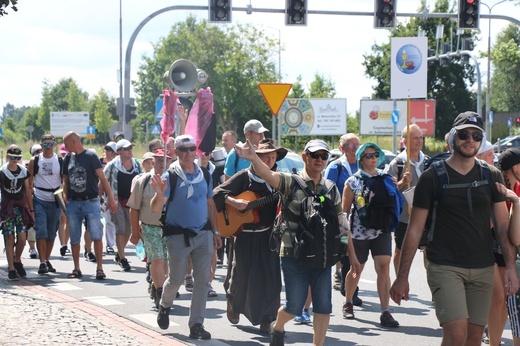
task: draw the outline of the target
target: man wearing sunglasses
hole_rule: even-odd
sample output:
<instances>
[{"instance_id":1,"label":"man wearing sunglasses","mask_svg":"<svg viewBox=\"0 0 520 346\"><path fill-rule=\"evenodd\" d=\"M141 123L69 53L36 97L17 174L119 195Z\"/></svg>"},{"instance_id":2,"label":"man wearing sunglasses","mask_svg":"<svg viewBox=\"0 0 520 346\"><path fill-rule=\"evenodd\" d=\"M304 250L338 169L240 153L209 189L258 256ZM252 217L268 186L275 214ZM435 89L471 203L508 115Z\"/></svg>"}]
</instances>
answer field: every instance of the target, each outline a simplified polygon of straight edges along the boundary
<instances>
[{"instance_id":1,"label":"man wearing sunglasses","mask_svg":"<svg viewBox=\"0 0 520 346\"><path fill-rule=\"evenodd\" d=\"M210 286L208 282L214 250L222 245L220 234L217 229L215 205L212 196L213 185L208 173L196 163L196 146L194 138L189 135L180 135L175 140L174 145L178 160L173 163L173 167L162 174L152 176L150 183L154 188L156 193L151 202L151 211L158 214L166 203L165 219L163 223L163 235L166 240L169 263L169 274L164 285L158 313L157 322L161 329L167 329L169 325L169 313L176 295L184 280L189 256L193 267L194 286L191 302L189 324L190 332L189 337L195 339L211 339L211 334L204 329L205 310ZM175 185L171 186L173 180Z\"/></svg>"},{"instance_id":2,"label":"man wearing sunglasses","mask_svg":"<svg viewBox=\"0 0 520 346\"><path fill-rule=\"evenodd\" d=\"M440 187L436 168L426 170L420 177L415 190L413 206L407 231L403 244L397 277L390 291L392 299L398 304L409 298L409 286L408 277L412 261L434 202L438 203L434 228L430 230L427 252L428 265L427 269L428 281L435 305L436 314L443 331L442 345L480 345L483 331L487 322L493 288L494 260L492 249L492 234L490 228L491 210L494 215L494 227L506 264L504 280L509 295L515 294L519 287L515 267L515 253L508 237L509 217L504 196L498 191L496 183L504 183L503 177L494 166L484 167L485 163L479 163L475 157L483 140L483 119L475 112L465 112L458 115L454 121L449 140L452 152L452 156L443 162L450 188L439 202L435 199L439 188L446 188L446 184ZM490 169L490 181L483 178L482 169ZM491 189L485 186L491 183Z\"/></svg>"},{"instance_id":3,"label":"man wearing sunglasses","mask_svg":"<svg viewBox=\"0 0 520 346\"><path fill-rule=\"evenodd\" d=\"M126 139L120 139L116 144L116 150L117 156L111 161L107 163L103 171L111 188L111 191L117 203L117 211L110 216L115 226L117 252L115 258L115 260L125 272L132 270L125 256L125 248L129 240L131 233L130 209L126 204L130 196L132 183L133 178L142 172L142 167L140 162L133 157L133 144Z\"/></svg>"},{"instance_id":4,"label":"man wearing sunglasses","mask_svg":"<svg viewBox=\"0 0 520 346\"><path fill-rule=\"evenodd\" d=\"M31 175L29 179L29 184L34 187L34 194L33 201L35 213L35 225L37 244L40 260L40 265L38 270L38 274L45 274L49 272L56 272L49 260L56 236L59 224L61 210L55 199L54 192L61 188L62 184L62 177L61 173L62 159L53 151L56 143L55 138L52 134L44 134L41 138L41 145L43 152L31 158L29 162L29 171Z\"/></svg>"}]
</instances>

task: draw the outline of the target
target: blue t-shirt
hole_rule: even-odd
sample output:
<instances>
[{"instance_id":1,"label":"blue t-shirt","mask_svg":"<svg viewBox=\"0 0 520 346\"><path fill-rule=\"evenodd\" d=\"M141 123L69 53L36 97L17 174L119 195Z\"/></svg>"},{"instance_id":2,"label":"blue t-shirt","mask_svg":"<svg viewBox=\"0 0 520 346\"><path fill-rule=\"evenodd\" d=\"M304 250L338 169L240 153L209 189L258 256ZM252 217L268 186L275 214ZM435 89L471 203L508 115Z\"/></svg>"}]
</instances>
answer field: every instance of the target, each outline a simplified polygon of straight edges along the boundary
<instances>
[{"instance_id":1,"label":"blue t-shirt","mask_svg":"<svg viewBox=\"0 0 520 346\"><path fill-rule=\"evenodd\" d=\"M166 215L166 225L176 226L189 229L197 232L201 230L208 221L208 213L207 200L213 196L213 188L211 178L208 184L204 178L199 182L193 186L193 195L187 198L188 188L182 179L178 175L174 193L173 200L169 203ZM170 185L169 171L163 172L162 179L166 179L167 187L164 197L169 198L171 192ZM194 174L185 173L187 180L193 180L199 173L202 174L199 167L195 165L196 169Z\"/></svg>"},{"instance_id":2,"label":"blue t-shirt","mask_svg":"<svg viewBox=\"0 0 520 346\"><path fill-rule=\"evenodd\" d=\"M325 172L324 177L334 182L338 188L341 195L343 194L344 185L346 181L350 176L348 169L342 164L343 162L341 158L340 158L330 163ZM358 168L357 163L351 164L347 162L352 173L353 174L357 172ZM342 166L340 171L340 166Z\"/></svg>"},{"instance_id":3,"label":"blue t-shirt","mask_svg":"<svg viewBox=\"0 0 520 346\"><path fill-rule=\"evenodd\" d=\"M85 150L79 154L70 154L65 157L63 165L63 174L68 176L69 180L69 187L67 194L68 199L73 199L91 197L99 194L98 183L99 179L96 170L102 166L96 153L91 150Z\"/></svg>"},{"instance_id":4,"label":"blue t-shirt","mask_svg":"<svg viewBox=\"0 0 520 346\"><path fill-rule=\"evenodd\" d=\"M228 155L226 159L224 171L224 174L230 177L242 170L248 168L251 164L251 162L242 158L238 157L238 163L237 160L237 155L234 149L232 149Z\"/></svg>"}]
</instances>

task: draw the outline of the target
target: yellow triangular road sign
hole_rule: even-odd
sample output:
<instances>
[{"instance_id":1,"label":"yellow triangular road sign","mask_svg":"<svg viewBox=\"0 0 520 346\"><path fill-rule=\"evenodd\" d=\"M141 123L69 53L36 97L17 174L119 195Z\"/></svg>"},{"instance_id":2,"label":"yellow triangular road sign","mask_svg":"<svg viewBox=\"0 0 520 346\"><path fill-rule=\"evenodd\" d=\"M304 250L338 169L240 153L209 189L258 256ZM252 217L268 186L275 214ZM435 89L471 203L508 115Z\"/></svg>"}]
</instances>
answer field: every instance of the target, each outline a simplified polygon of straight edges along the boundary
<instances>
[{"instance_id":1,"label":"yellow triangular road sign","mask_svg":"<svg viewBox=\"0 0 520 346\"><path fill-rule=\"evenodd\" d=\"M277 115L293 84L285 83L259 83L258 86L271 111L273 115Z\"/></svg>"}]
</instances>

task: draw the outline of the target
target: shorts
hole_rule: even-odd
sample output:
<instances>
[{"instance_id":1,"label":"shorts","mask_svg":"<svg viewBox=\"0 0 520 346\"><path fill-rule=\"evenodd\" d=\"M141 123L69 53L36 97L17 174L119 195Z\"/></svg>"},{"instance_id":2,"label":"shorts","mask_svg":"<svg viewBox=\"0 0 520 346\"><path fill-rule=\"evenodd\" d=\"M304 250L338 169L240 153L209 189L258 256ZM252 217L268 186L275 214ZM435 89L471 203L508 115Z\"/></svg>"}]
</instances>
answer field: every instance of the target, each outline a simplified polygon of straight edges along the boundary
<instances>
[{"instance_id":1,"label":"shorts","mask_svg":"<svg viewBox=\"0 0 520 346\"><path fill-rule=\"evenodd\" d=\"M4 220L1 227L3 235L12 235L28 231L25 224L24 226L22 214L22 209L18 207L13 207L14 218L10 217Z\"/></svg>"},{"instance_id":2,"label":"shorts","mask_svg":"<svg viewBox=\"0 0 520 346\"><path fill-rule=\"evenodd\" d=\"M514 295L507 297L507 307L511 328L512 333L514 337L520 337L520 290Z\"/></svg>"},{"instance_id":3,"label":"shorts","mask_svg":"<svg viewBox=\"0 0 520 346\"><path fill-rule=\"evenodd\" d=\"M66 208L66 213L70 226L70 241L71 245L79 244L81 240L82 220L86 219L88 223L88 228L92 240L97 241L102 240L103 231L102 230L101 217L100 202L98 197L90 199L84 201L70 200Z\"/></svg>"},{"instance_id":4,"label":"shorts","mask_svg":"<svg viewBox=\"0 0 520 346\"><path fill-rule=\"evenodd\" d=\"M307 297L309 284L311 286L313 310L314 313L325 314L332 314L332 289L331 268L319 269L310 269L301 264L292 257L281 257L281 266L284 278L286 298L286 302L283 308L285 312L294 315L300 316Z\"/></svg>"},{"instance_id":5,"label":"shorts","mask_svg":"<svg viewBox=\"0 0 520 346\"><path fill-rule=\"evenodd\" d=\"M368 258L369 250L372 255L372 257L377 256L392 256L392 242L391 233L381 233L378 237L370 240L361 240L353 239L353 243L356 255L360 263L363 264L367 262Z\"/></svg>"},{"instance_id":6,"label":"shorts","mask_svg":"<svg viewBox=\"0 0 520 346\"><path fill-rule=\"evenodd\" d=\"M120 235L122 234L127 236L131 235L130 213L130 208L123 207L118 203L117 209L115 214L111 214L111 219L114 224L115 228L115 234Z\"/></svg>"},{"instance_id":7,"label":"shorts","mask_svg":"<svg viewBox=\"0 0 520 346\"><path fill-rule=\"evenodd\" d=\"M427 277L434 302L437 318L441 326L445 323L456 320L463 319L469 319L470 323L483 326L486 325L490 308L493 289L494 266L471 269L437 264L430 262L427 269Z\"/></svg>"},{"instance_id":8,"label":"shorts","mask_svg":"<svg viewBox=\"0 0 520 346\"><path fill-rule=\"evenodd\" d=\"M396 248L401 249L404 239L408 225L408 224L400 222L399 223L397 227L394 232L394 238L396 246Z\"/></svg>"},{"instance_id":9,"label":"shorts","mask_svg":"<svg viewBox=\"0 0 520 346\"><path fill-rule=\"evenodd\" d=\"M159 226L144 224L141 225L142 230L142 234L144 241L144 246L147 256L148 262L152 262L158 259L164 259L167 263L167 258L168 258L166 242L162 235L162 228Z\"/></svg>"},{"instance_id":10,"label":"shorts","mask_svg":"<svg viewBox=\"0 0 520 346\"><path fill-rule=\"evenodd\" d=\"M54 242L59 227L60 219L60 215L61 209L57 206L55 201L50 202L41 200L34 196L33 201L35 216L35 223L34 228L36 231L36 239L45 239L49 242Z\"/></svg>"}]
</instances>

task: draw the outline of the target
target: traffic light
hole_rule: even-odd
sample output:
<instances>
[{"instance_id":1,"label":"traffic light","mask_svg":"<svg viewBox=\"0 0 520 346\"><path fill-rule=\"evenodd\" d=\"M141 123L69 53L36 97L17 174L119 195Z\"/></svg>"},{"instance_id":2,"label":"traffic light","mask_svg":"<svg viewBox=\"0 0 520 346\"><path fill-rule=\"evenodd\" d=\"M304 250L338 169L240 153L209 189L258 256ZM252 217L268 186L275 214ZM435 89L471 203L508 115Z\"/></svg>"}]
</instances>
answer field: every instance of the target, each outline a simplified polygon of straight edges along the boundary
<instances>
[{"instance_id":1,"label":"traffic light","mask_svg":"<svg viewBox=\"0 0 520 346\"><path fill-rule=\"evenodd\" d=\"M480 0L459 0L458 17L458 29L479 29L479 22L480 10L479 12L480 4Z\"/></svg>"},{"instance_id":2,"label":"traffic light","mask_svg":"<svg viewBox=\"0 0 520 346\"><path fill-rule=\"evenodd\" d=\"M137 106L128 104L124 106L126 107L125 111L126 109L125 115L126 113L126 123L130 123L129 122L137 117L136 110Z\"/></svg>"},{"instance_id":3,"label":"traffic light","mask_svg":"<svg viewBox=\"0 0 520 346\"><path fill-rule=\"evenodd\" d=\"M307 4L307 0L286 0L285 17L285 25L307 25L307 13L308 9Z\"/></svg>"},{"instance_id":4,"label":"traffic light","mask_svg":"<svg viewBox=\"0 0 520 346\"><path fill-rule=\"evenodd\" d=\"M396 27L396 0L375 0L374 15L374 28L392 28Z\"/></svg>"},{"instance_id":5,"label":"traffic light","mask_svg":"<svg viewBox=\"0 0 520 346\"><path fill-rule=\"evenodd\" d=\"M232 9L231 0L209 0L209 22L226 23L231 23L232 19Z\"/></svg>"},{"instance_id":6,"label":"traffic light","mask_svg":"<svg viewBox=\"0 0 520 346\"><path fill-rule=\"evenodd\" d=\"M465 50L472 51L474 48L474 41L470 38L464 38L462 42L462 49Z\"/></svg>"}]
</instances>

